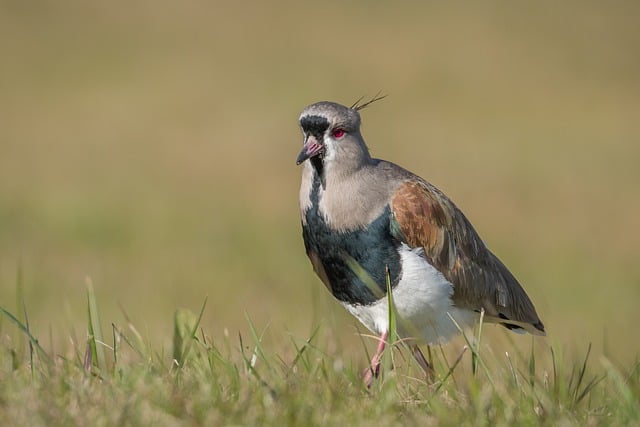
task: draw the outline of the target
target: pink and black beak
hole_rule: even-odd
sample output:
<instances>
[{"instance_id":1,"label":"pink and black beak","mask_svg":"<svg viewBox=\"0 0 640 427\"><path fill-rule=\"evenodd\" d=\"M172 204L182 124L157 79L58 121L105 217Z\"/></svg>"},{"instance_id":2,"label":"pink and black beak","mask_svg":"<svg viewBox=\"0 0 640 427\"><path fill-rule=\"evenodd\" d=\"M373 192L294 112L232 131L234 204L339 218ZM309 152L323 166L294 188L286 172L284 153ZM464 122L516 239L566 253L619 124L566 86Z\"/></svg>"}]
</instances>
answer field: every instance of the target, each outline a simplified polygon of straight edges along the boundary
<instances>
[{"instance_id":1,"label":"pink and black beak","mask_svg":"<svg viewBox=\"0 0 640 427\"><path fill-rule=\"evenodd\" d=\"M309 135L306 139L302 149L297 158L296 164L299 165L308 159L312 158L324 152L324 146L315 136Z\"/></svg>"}]
</instances>

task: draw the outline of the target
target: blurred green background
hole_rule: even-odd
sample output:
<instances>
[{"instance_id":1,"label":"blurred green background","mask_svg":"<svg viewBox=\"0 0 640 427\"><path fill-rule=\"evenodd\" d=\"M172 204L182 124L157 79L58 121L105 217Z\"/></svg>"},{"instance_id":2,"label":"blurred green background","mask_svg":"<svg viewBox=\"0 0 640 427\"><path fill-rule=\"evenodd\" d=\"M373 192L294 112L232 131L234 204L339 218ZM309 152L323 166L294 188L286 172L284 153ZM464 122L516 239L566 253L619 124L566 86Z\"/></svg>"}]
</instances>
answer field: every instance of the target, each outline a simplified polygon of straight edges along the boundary
<instances>
[{"instance_id":1,"label":"blurred green background","mask_svg":"<svg viewBox=\"0 0 640 427\"><path fill-rule=\"evenodd\" d=\"M203 326L212 335L247 330L247 314L260 329L268 324L272 334L307 336L314 326L322 323L340 345L359 347L355 323L331 298L313 273L304 253L297 206L300 169L294 163L302 141L296 118L305 105L324 99L348 104L381 91L390 97L363 111L363 132L373 154L408 167L445 191L469 217L487 243L513 271L533 299L550 335L546 342L582 350L592 341L597 350L619 361L633 360L640 351L636 328L640 321L640 189L640 2L569 1L565 2L290 2L152 1L132 2L38 1L0 0L0 305L16 312L16 282L20 264L30 325L44 344L64 353L72 330L83 340L87 276L94 283L104 325L124 323L124 311L150 342L170 343L173 311L180 306L197 311L209 295Z\"/></svg>"}]
</instances>

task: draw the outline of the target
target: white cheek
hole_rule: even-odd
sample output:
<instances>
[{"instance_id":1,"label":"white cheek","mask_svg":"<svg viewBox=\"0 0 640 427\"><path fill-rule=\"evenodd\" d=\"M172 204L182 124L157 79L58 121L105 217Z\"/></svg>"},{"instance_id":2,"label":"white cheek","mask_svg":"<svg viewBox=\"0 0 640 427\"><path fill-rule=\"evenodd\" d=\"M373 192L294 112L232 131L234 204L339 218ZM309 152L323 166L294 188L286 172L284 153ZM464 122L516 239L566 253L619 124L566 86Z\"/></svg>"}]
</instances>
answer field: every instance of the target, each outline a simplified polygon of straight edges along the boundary
<instances>
[{"instance_id":1,"label":"white cheek","mask_svg":"<svg viewBox=\"0 0 640 427\"><path fill-rule=\"evenodd\" d=\"M324 141L325 146L324 161L329 163L335 159L337 150L338 150L337 143L331 136L325 134Z\"/></svg>"}]
</instances>

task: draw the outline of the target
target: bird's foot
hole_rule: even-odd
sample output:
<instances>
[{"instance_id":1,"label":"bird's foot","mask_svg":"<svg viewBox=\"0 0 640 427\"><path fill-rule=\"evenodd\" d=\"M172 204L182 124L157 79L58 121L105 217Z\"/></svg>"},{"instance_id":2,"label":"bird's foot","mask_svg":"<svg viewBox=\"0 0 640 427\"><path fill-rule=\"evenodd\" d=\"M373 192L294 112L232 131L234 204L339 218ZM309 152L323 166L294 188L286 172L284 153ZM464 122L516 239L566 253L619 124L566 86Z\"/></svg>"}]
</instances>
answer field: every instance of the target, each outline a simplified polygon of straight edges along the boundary
<instances>
[{"instance_id":1,"label":"bird's foot","mask_svg":"<svg viewBox=\"0 0 640 427\"><path fill-rule=\"evenodd\" d=\"M370 389L373 383L374 379L379 377L380 371L380 362L378 361L376 365L370 365L372 366L366 368L363 374L363 380L367 389Z\"/></svg>"},{"instance_id":2,"label":"bird's foot","mask_svg":"<svg viewBox=\"0 0 640 427\"><path fill-rule=\"evenodd\" d=\"M384 332L379 339L378 346L376 352L372 358L370 365L365 371L363 376L364 382L368 390L370 388L373 382L374 378L378 378L380 372L382 355L384 351L386 345L386 341L388 336L388 332Z\"/></svg>"}]
</instances>

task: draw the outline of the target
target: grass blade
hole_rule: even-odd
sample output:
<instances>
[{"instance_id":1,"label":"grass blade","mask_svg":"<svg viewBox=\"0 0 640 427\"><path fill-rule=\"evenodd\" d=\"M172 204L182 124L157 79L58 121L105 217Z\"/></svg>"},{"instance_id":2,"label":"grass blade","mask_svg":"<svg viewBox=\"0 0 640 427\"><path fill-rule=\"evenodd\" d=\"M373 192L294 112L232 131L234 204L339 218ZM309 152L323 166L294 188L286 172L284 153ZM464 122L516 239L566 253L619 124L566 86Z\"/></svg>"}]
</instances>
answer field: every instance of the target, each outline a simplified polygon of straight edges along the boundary
<instances>
[{"instance_id":1,"label":"grass blade","mask_svg":"<svg viewBox=\"0 0 640 427\"><path fill-rule=\"evenodd\" d=\"M254 342L254 350L251 357L250 361L252 368L256 365L258 358L262 359L269 371L273 371L272 365L268 359L262 345L262 341L268 325L261 334L258 334L256 329L247 312L245 314Z\"/></svg>"},{"instance_id":2,"label":"grass blade","mask_svg":"<svg viewBox=\"0 0 640 427\"><path fill-rule=\"evenodd\" d=\"M477 360L480 366L482 366L486 374L489 381L494 388L495 384L488 368L479 354L479 349L473 344L464 330L460 325L450 313L448 313L449 318L450 318L458 330L462 335L472 353L472 357L477 358L471 360ZM483 318L481 315L481 321ZM481 331L481 328L478 329Z\"/></svg>"},{"instance_id":3,"label":"grass blade","mask_svg":"<svg viewBox=\"0 0 640 427\"><path fill-rule=\"evenodd\" d=\"M479 351L483 325L484 317L485 312L483 308L481 308L480 313L480 319L478 325L478 331L474 348L472 348L472 372L474 376L477 374L478 363L479 355Z\"/></svg>"},{"instance_id":4,"label":"grass blade","mask_svg":"<svg viewBox=\"0 0 640 427\"><path fill-rule=\"evenodd\" d=\"M318 325L312 332L311 336L305 340L304 344L299 348L293 339L291 339L293 344L296 349L296 355L289 368L289 372L294 369L298 362L302 359L303 365L304 364L307 371L309 370L309 363L302 357L308 347L310 347L313 340L318 333L320 329L320 325Z\"/></svg>"},{"instance_id":5,"label":"grass blade","mask_svg":"<svg viewBox=\"0 0 640 427\"><path fill-rule=\"evenodd\" d=\"M33 344L29 339L28 344L29 350L29 354L30 368L32 376L34 375L34 353ZM27 312L26 305L23 299L22 304L25 328L30 332L29 322Z\"/></svg>"},{"instance_id":6,"label":"grass blade","mask_svg":"<svg viewBox=\"0 0 640 427\"><path fill-rule=\"evenodd\" d=\"M189 326L189 322L193 320L187 316L179 315L178 310L174 318L176 323L174 326L174 359L180 367L184 366L187 359L187 356L194 342L197 341L197 331L202 319L208 299L208 295L204 301L198 316ZM185 334L177 338L176 339L176 334ZM187 322L183 324L177 324L182 321ZM180 313L186 313L186 311L180 311ZM181 351L176 352L177 348Z\"/></svg>"},{"instance_id":7,"label":"grass blade","mask_svg":"<svg viewBox=\"0 0 640 427\"><path fill-rule=\"evenodd\" d=\"M384 369L381 370L381 379L383 379L385 372L391 372L394 366L393 353L393 345L399 341L397 330L397 319L392 290L391 283L389 266L387 264L386 269L386 284L388 311L388 325L387 346L388 350L383 353L383 365ZM379 382L384 384L383 380Z\"/></svg>"},{"instance_id":8,"label":"grass blade","mask_svg":"<svg viewBox=\"0 0 640 427\"><path fill-rule=\"evenodd\" d=\"M531 350L529 360L529 378L530 386L533 387L535 386L536 365L534 349L534 341L532 338Z\"/></svg>"},{"instance_id":9,"label":"grass blade","mask_svg":"<svg viewBox=\"0 0 640 427\"><path fill-rule=\"evenodd\" d=\"M90 368L91 365L97 368L100 372L104 372L106 365L104 349L102 344L104 343L97 303L92 281L90 277L86 277L88 308L88 344L87 351L91 352L90 356L85 357L85 369ZM87 366L87 361L90 357L90 366Z\"/></svg>"},{"instance_id":10,"label":"grass blade","mask_svg":"<svg viewBox=\"0 0 640 427\"><path fill-rule=\"evenodd\" d=\"M39 356L48 363L52 363L53 361L47 353L40 345L37 339L31 333L28 327L23 324L19 319L15 317L12 313L0 306L0 313L13 322L24 334L34 346L38 351Z\"/></svg>"}]
</instances>

